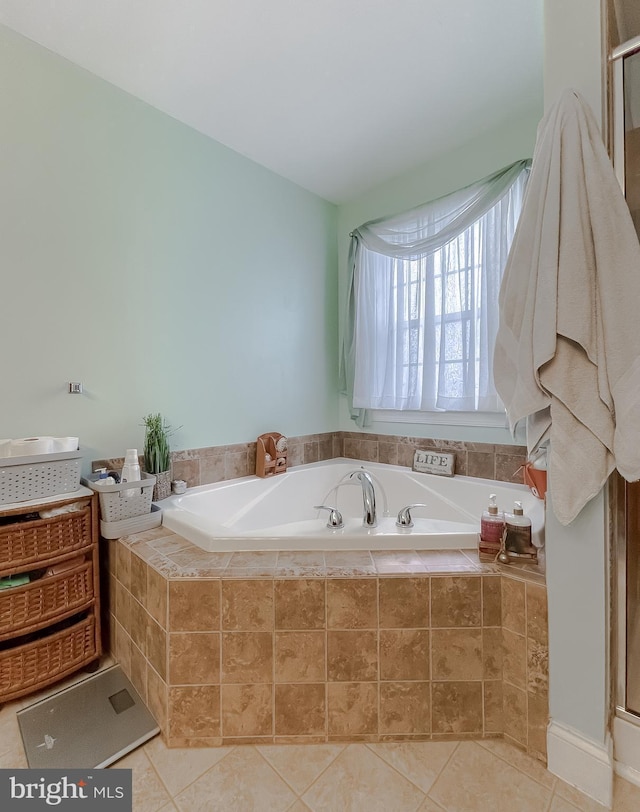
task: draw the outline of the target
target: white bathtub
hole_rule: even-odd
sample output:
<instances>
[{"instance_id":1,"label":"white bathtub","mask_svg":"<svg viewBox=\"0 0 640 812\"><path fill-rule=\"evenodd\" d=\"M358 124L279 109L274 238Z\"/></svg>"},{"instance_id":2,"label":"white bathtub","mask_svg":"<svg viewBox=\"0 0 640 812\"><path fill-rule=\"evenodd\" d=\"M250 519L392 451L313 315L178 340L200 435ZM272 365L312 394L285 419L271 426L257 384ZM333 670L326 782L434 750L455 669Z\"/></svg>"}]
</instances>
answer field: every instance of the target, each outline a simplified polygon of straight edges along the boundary
<instances>
[{"instance_id":1,"label":"white bathtub","mask_svg":"<svg viewBox=\"0 0 640 812\"><path fill-rule=\"evenodd\" d=\"M162 502L164 526L208 551L289 550L319 549L327 550L380 549L386 550L471 548L476 546L481 513L487 506L490 493L496 493L501 510L512 510L514 500L522 501L526 516L531 517L534 544L543 546L544 506L526 486L460 476L449 478L412 472L410 468L342 459L299 466L285 473L263 479L252 476L189 489L184 495L170 497ZM378 521L375 528L364 527L362 487L357 479L345 479L349 473L361 468L367 470L374 480ZM321 504L339 508L346 525L341 529L327 529L328 512L313 509ZM398 510L417 502L427 506L412 509L413 528L397 528L396 521Z\"/></svg>"}]
</instances>

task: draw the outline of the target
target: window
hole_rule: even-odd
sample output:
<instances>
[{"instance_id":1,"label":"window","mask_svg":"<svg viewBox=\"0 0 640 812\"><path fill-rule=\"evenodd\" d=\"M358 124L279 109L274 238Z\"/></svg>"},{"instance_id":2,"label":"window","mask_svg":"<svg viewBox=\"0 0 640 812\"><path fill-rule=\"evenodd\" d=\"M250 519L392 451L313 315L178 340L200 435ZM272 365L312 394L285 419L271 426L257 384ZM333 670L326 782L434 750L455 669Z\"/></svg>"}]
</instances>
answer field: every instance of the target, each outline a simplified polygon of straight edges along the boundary
<instances>
[{"instance_id":1,"label":"window","mask_svg":"<svg viewBox=\"0 0 640 812\"><path fill-rule=\"evenodd\" d=\"M498 297L504 267L520 213L530 162L522 160L478 183L402 215L366 224L352 234L350 305L349 311L352 322L346 330L345 374L351 364L352 386L351 394L354 417L365 410L437 412L505 412L493 385L492 358L498 323Z\"/></svg>"}]
</instances>

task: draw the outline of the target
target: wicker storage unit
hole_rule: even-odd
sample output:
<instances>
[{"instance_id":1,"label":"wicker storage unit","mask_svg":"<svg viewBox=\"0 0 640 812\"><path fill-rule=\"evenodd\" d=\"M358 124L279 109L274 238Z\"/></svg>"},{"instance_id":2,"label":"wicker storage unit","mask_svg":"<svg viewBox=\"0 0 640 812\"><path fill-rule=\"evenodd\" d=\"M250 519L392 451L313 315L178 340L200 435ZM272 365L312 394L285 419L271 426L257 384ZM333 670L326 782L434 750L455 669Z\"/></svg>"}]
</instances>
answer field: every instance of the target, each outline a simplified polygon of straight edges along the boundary
<instances>
[{"instance_id":1,"label":"wicker storage unit","mask_svg":"<svg viewBox=\"0 0 640 812\"><path fill-rule=\"evenodd\" d=\"M41 562L51 563L91 545L91 507L88 501L86 508L81 511L44 519L37 519L13 523L0 527L0 576L23 571L34 565L41 566Z\"/></svg>"},{"instance_id":2,"label":"wicker storage unit","mask_svg":"<svg viewBox=\"0 0 640 812\"><path fill-rule=\"evenodd\" d=\"M4 701L12 699L42 688L72 673L96 658L98 652L96 642L96 617L89 615L67 628L31 642L0 652L0 698Z\"/></svg>"},{"instance_id":3,"label":"wicker storage unit","mask_svg":"<svg viewBox=\"0 0 640 812\"><path fill-rule=\"evenodd\" d=\"M30 582L0 590L0 703L41 689L98 660L101 653L100 640L98 523L98 497L82 487L74 497L58 501L48 500L40 506L0 508L0 577L30 574ZM73 504L76 510L40 519L39 510L66 509Z\"/></svg>"},{"instance_id":4,"label":"wicker storage unit","mask_svg":"<svg viewBox=\"0 0 640 812\"><path fill-rule=\"evenodd\" d=\"M0 641L17 633L24 634L37 630L50 623L77 612L89 606L94 596L93 583L93 563L85 560L78 566L53 576L44 577L24 586L0 591Z\"/></svg>"}]
</instances>

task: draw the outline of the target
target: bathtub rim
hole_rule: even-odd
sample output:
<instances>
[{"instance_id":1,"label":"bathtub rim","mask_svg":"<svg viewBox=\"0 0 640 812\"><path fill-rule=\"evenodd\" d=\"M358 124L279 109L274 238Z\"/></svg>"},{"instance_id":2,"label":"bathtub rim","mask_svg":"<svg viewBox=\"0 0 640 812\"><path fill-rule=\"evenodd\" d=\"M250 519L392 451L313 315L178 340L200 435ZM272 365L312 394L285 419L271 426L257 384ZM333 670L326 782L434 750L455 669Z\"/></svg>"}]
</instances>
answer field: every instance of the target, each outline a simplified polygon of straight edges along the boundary
<instances>
[{"instance_id":1,"label":"bathtub rim","mask_svg":"<svg viewBox=\"0 0 640 812\"><path fill-rule=\"evenodd\" d=\"M392 470L402 474L412 474L435 481L440 479L457 480L489 489L497 486L521 494L533 495L527 485L464 475L446 477L414 471L408 466L342 457L290 467L287 472L266 478L250 475L188 488L185 494L174 494L158 503L163 509L163 525L169 530L186 539L202 550L209 552L246 552L268 550L324 550L331 549L347 551L385 549L392 552L420 549L469 549L477 546L477 531L465 531L458 529L449 533L443 531L437 534L443 543L439 546L420 547L410 542L420 540L425 534L418 531L406 534L400 531L395 536L362 527L361 533L348 535L329 530L305 537L272 535L225 535L222 527L220 535L213 535L211 520L203 521L201 516L180 506L180 502L190 495L221 490L257 480L276 483L284 477L316 468L348 465L357 468L370 468L374 474L376 469ZM364 540L375 537L387 539L388 543L381 547L379 543L367 544ZM335 538L346 539L346 544L337 544ZM394 540L407 539L400 547ZM544 527L544 504L541 504ZM190 521L183 521L186 513ZM435 538L434 534L428 534L431 539Z\"/></svg>"},{"instance_id":2,"label":"bathtub rim","mask_svg":"<svg viewBox=\"0 0 640 812\"><path fill-rule=\"evenodd\" d=\"M404 473L414 474L427 477L435 480L460 480L464 482L483 484L488 487L493 483L515 491L532 495L531 489L526 484L459 474L448 476L426 473L415 471L410 467L397 464L342 457L336 457L331 459L291 466L284 473L262 478L253 474L190 487L182 494L172 494L167 498L156 503L161 507L172 505L181 498L189 494L221 489L232 485L259 480L267 482L277 481L286 475L322 467L344 464L349 464L355 467L379 467Z\"/></svg>"}]
</instances>

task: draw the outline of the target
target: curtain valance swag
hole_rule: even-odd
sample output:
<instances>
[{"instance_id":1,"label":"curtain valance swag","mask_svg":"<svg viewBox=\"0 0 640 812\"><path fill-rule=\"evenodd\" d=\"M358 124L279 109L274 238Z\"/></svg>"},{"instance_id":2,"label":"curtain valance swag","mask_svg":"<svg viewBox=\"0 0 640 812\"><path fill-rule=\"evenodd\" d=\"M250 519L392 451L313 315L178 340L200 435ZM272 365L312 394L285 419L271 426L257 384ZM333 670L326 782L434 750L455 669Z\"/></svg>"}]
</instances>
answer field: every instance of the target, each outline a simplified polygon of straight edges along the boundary
<instances>
[{"instance_id":1,"label":"curtain valance swag","mask_svg":"<svg viewBox=\"0 0 640 812\"><path fill-rule=\"evenodd\" d=\"M399 214L370 221L352 230L349 254L345 325L340 356L340 389L347 397L351 416L360 427L370 424L370 413L367 409L354 407L353 396L356 373L356 323L358 307L358 267L367 253L371 252L400 261L424 260L444 248L488 213L506 195L523 173L528 174L531 160L520 160L495 172L489 176L464 188Z\"/></svg>"}]
</instances>

